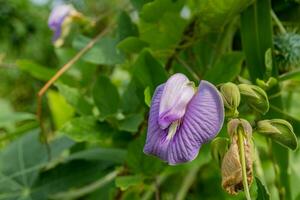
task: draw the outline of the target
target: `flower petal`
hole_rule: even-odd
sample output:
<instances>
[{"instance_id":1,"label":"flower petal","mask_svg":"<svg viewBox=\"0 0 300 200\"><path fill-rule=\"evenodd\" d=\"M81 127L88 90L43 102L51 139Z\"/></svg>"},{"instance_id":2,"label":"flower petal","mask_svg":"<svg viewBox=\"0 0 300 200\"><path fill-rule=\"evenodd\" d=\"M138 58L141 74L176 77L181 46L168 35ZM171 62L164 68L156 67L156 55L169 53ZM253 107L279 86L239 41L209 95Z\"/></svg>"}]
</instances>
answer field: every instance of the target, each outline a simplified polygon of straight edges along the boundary
<instances>
[{"instance_id":1,"label":"flower petal","mask_svg":"<svg viewBox=\"0 0 300 200\"><path fill-rule=\"evenodd\" d=\"M163 85L158 86L154 93L152 100L151 105L148 122L148 127L147 134L146 143L144 147L144 153L153 155L157 156L161 159L167 161L168 156L167 154L167 150L169 142L169 140L166 140L168 130L165 130L161 129L158 123L159 109L159 107L163 91L165 84L161 84Z\"/></svg>"},{"instance_id":2,"label":"flower petal","mask_svg":"<svg viewBox=\"0 0 300 200\"><path fill-rule=\"evenodd\" d=\"M207 142L215 137L218 133L222 127L224 119L224 109L222 99L217 90L213 85L206 81L201 81L197 93L190 102L187 108L186 112L179 129L171 140L168 149L168 162L172 165L189 161L193 160L198 154L200 148L202 144Z\"/></svg>"},{"instance_id":3,"label":"flower petal","mask_svg":"<svg viewBox=\"0 0 300 200\"><path fill-rule=\"evenodd\" d=\"M54 31L54 36L53 41L57 40L60 37L61 33L61 28L62 24L67 16L69 15L72 10L74 10L74 8L70 5L60 5L56 7L52 10L52 11L49 17L48 21L48 25L50 29Z\"/></svg>"},{"instance_id":4,"label":"flower petal","mask_svg":"<svg viewBox=\"0 0 300 200\"><path fill-rule=\"evenodd\" d=\"M173 74L168 80L165 85L162 95L159 108L159 124L162 129L166 129L173 122L181 118L182 118L185 113L187 105L194 95L195 94L195 90L193 86L189 80L185 75L181 74Z\"/></svg>"}]
</instances>

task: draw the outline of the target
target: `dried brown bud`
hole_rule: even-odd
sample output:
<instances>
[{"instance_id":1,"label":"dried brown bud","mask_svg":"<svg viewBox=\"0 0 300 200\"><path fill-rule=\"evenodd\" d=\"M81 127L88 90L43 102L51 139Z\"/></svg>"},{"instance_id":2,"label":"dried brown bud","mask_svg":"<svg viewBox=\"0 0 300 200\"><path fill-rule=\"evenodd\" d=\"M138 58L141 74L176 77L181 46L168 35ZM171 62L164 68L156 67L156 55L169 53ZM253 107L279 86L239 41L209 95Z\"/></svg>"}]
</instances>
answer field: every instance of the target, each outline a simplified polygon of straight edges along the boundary
<instances>
[{"instance_id":1,"label":"dried brown bud","mask_svg":"<svg viewBox=\"0 0 300 200\"><path fill-rule=\"evenodd\" d=\"M230 194L237 194L238 191L243 189L242 167L240 159L238 140L238 135L236 134L230 134L231 136L231 144L229 149L226 153L223 159L221 168L222 176L222 187ZM244 148L246 164L246 169L248 185L252 185L251 184L253 180L253 171L252 164L253 166L252 151L252 145L251 138L249 137L244 137ZM249 126L245 126L245 130L249 130ZM246 124L241 123L244 125ZM233 121L236 122L238 121Z\"/></svg>"}]
</instances>

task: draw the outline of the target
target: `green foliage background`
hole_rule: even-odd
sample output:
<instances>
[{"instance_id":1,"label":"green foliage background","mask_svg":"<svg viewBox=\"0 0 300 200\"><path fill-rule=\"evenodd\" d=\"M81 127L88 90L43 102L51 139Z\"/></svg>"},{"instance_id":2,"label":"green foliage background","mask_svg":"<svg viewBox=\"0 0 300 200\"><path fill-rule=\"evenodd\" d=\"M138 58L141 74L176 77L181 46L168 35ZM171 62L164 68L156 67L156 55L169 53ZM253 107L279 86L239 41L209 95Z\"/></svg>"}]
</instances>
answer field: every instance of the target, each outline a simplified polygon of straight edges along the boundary
<instances>
[{"instance_id":1,"label":"green foliage background","mask_svg":"<svg viewBox=\"0 0 300 200\"><path fill-rule=\"evenodd\" d=\"M169 166L156 158L146 155L142 152L146 134L149 105L153 91L160 84L166 81L170 74L182 72L198 84L200 80L205 79L217 85L230 81L238 83L256 83L257 78L267 81L270 76L277 78L280 83L268 93L270 102L270 112L263 118L282 118L291 122L298 137L300 136L299 40L285 39L278 48L284 48L285 53L294 56L289 60L272 59L273 63L266 62L265 53L268 49L273 49L273 59L279 50L273 47L273 39L283 34L279 25L284 26L289 33L298 34L299 28L300 7L299 2L290 0L100 0L71 0L64 3L70 3L90 20L97 20L94 26L77 23L72 24L70 33L65 40L64 45L58 48L51 43L52 33L47 26L48 15L56 1L0 0L0 200L83 199L87 200L112 199L166 199L244 199L244 194L240 193L236 196L229 195L221 188L221 174L219 166L211 157L209 143L203 146L198 156L193 162L176 166ZM252 199L282 199L278 190L278 184L284 188L285 199L300 199L300 150L290 151L274 142L271 157L269 147L265 138L254 132L254 141L256 146L254 168L255 181L250 188ZM44 132L46 136L42 134L35 114L37 107L36 95L43 85L65 64L72 58L105 28L111 26L111 32L102 38L65 73L47 92L42 101ZM243 104L242 109L242 117L253 119L256 115ZM271 9L275 12L280 21L272 18ZM220 134L227 137L225 125ZM274 172L274 159L280 174ZM49 144L45 144L45 137Z\"/></svg>"}]
</instances>

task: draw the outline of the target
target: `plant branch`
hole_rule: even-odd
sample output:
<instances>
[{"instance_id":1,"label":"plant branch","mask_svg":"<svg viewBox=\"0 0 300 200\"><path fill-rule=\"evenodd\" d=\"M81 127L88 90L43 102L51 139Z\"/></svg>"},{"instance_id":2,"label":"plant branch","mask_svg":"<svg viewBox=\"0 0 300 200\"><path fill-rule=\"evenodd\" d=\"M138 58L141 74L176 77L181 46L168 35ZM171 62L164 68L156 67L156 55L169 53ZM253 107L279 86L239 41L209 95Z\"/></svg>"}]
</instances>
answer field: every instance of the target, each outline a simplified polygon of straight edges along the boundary
<instances>
[{"instance_id":1,"label":"plant branch","mask_svg":"<svg viewBox=\"0 0 300 200\"><path fill-rule=\"evenodd\" d=\"M271 10L271 15L274 21L278 27L280 31L282 34L286 34L287 32L282 24L278 18L273 10Z\"/></svg>"},{"instance_id":2,"label":"plant branch","mask_svg":"<svg viewBox=\"0 0 300 200\"><path fill-rule=\"evenodd\" d=\"M86 52L94 46L96 42L111 30L111 27L109 26L101 32L95 37L82 49L69 61L59 69L55 75L40 89L37 95L37 117L43 132L44 130L42 122L42 97L54 82L75 63L79 60L79 58L83 56Z\"/></svg>"}]
</instances>

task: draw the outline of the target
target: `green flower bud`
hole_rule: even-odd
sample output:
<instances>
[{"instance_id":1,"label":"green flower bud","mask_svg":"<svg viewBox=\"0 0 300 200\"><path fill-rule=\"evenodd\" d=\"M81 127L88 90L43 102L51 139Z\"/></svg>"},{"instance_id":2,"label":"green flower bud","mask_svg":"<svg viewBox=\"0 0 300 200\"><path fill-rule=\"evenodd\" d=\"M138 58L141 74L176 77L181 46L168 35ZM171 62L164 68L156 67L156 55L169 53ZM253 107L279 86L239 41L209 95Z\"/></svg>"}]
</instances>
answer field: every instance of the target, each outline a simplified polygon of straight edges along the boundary
<instances>
[{"instance_id":1,"label":"green flower bud","mask_svg":"<svg viewBox=\"0 0 300 200\"><path fill-rule=\"evenodd\" d=\"M229 140L228 138L220 137L216 137L211 143L211 154L214 161L217 162L218 165L221 166L222 161L225 154L228 150L229 146Z\"/></svg>"},{"instance_id":2,"label":"green flower bud","mask_svg":"<svg viewBox=\"0 0 300 200\"><path fill-rule=\"evenodd\" d=\"M226 111L226 115L229 116L236 116L238 115L238 111L237 109L240 103L240 94L239 89L236 84L229 82L224 84L220 87L220 92L221 92L225 108L227 108Z\"/></svg>"},{"instance_id":3,"label":"green flower bud","mask_svg":"<svg viewBox=\"0 0 300 200\"><path fill-rule=\"evenodd\" d=\"M291 124L285 120L281 119L273 119L271 120L263 120L258 122L257 125L257 131L262 134L268 137L269 137L278 143L293 150L297 149L298 145L297 137L296 136L293 130L293 128Z\"/></svg>"},{"instance_id":4,"label":"green flower bud","mask_svg":"<svg viewBox=\"0 0 300 200\"><path fill-rule=\"evenodd\" d=\"M241 85L238 85L241 95L243 96L250 107L259 112L263 114L267 113L269 109L269 102L267 96L267 95L264 90L257 86L253 85L243 84L239 84Z\"/></svg>"},{"instance_id":5,"label":"green flower bud","mask_svg":"<svg viewBox=\"0 0 300 200\"><path fill-rule=\"evenodd\" d=\"M242 130L244 134L248 139L251 138L252 134L252 127L248 121L244 119L232 119L228 122L227 126L227 130L230 137L232 138L238 134L239 129L241 129Z\"/></svg>"}]
</instances>

